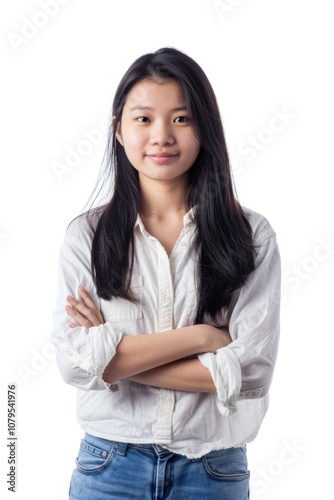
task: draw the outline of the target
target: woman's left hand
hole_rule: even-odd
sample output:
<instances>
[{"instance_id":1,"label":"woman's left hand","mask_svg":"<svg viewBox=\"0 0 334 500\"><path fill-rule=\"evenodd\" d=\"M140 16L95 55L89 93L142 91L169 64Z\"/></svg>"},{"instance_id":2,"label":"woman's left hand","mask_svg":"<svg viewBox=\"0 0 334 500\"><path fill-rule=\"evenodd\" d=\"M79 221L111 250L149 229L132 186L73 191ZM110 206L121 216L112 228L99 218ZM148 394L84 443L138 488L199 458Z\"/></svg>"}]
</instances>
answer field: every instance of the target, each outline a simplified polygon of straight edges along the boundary
<instances>
[{"instance_id":1,"label":"woman's left hand","mask_svg":"<svg viewBox=\"0 0 334 500\"><path fill-rule=\"evenodd\" d=\"M99 309L86 290L81 286L79 288L79 294L83 301L76 300L73 296L68 296L67 299L68 305L66 305L65 310L74 321L71 321L68 325L72 328L79 326L89 328L93 326L98 326L104 323L103 317Z\"/></svg>"}]
</instances>

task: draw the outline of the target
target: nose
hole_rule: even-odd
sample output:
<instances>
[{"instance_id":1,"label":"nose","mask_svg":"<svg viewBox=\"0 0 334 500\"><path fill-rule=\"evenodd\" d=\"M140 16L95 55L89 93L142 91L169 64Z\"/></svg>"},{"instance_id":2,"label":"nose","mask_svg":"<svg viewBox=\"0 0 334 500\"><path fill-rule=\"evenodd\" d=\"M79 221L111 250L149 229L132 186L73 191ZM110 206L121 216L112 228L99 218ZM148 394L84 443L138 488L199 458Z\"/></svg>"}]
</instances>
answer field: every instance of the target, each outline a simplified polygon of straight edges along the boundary
<instances>
[{"instance_id":1,"label":"nose","mask_svg":"<svg viewBox=\"0 0 334 500\"><path fill-rule=\"evenodd\" d=\"M152 124L151 131L151 144L154 145L162 146L171 145L175 143L175 138L172 130L172 126L168 123L161 120L157 120Z\"/></svg>"}]
</instances>

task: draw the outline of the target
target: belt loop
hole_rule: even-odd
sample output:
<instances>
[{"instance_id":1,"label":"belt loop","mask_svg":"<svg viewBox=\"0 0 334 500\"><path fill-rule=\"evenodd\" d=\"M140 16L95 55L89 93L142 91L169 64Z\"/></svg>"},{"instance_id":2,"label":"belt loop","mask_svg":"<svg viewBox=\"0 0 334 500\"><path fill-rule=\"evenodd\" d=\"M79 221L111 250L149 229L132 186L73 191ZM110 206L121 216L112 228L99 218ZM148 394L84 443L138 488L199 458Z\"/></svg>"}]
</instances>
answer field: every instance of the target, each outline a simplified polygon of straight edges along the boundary
<instances>
[{"instance_id":1,"label":"belt loop","mask_svg":"<svg viewBox=\"0 0 334 500\"><path fill-rule=\"evenodd\" d=\"M114 442L114 452L123 456L125 456L127 451L128 444L126 443L118 442Z\"/></svg>"}]
</instances>

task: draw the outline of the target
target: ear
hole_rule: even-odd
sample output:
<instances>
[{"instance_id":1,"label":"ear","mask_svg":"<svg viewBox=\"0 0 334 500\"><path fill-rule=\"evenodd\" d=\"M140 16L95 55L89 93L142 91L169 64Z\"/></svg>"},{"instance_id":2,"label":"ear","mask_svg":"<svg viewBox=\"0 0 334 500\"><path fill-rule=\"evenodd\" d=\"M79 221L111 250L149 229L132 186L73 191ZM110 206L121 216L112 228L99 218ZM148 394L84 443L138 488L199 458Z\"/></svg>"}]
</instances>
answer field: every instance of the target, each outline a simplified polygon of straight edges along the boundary
<instances>
[{"instance_id":1,"label":"ear","mask_svg":"<svg viewBox=\"0 0 334 500\"><path fill-rule=\"evenodd\" d=\"M119 122L116 129L116 137L117 139L123 147L123 143L121 131L121 123ZM114 128L116 121L116 116L113 116L112 119L112 125Z\"/></svg>"}]
</instances>

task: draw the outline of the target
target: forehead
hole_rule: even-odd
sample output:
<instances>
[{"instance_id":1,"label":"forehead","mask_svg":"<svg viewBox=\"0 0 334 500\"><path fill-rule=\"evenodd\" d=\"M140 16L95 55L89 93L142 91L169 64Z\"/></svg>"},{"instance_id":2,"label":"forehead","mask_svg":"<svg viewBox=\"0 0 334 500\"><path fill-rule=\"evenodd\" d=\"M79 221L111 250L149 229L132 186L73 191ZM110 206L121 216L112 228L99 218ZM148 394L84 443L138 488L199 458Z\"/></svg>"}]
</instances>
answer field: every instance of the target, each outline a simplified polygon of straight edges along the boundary
<instances>
[{"instance_id":1,"label":"forehead","mask_svg":"<svg viewBox=\"0 0 334 500\"><path fill-rule=\"evenodd\" d=\"M132 111L135 108L142 107L155 108L167 108L186 107L186 99L181 85L177 82L173 80L165 80L145 79L135 84L130 91L128 95L124 106L128 111Z\"/></svg>"}]
</instances>

